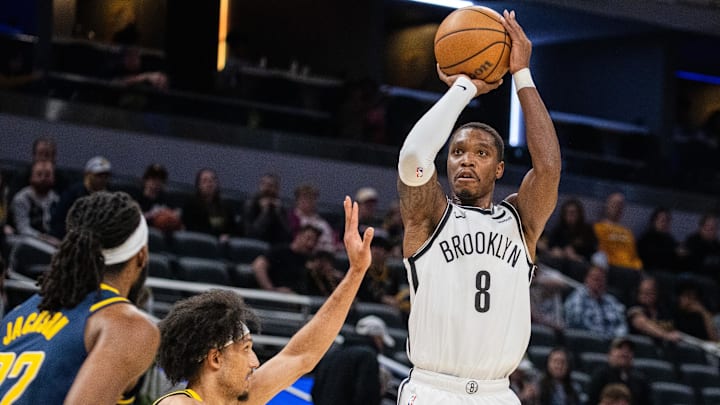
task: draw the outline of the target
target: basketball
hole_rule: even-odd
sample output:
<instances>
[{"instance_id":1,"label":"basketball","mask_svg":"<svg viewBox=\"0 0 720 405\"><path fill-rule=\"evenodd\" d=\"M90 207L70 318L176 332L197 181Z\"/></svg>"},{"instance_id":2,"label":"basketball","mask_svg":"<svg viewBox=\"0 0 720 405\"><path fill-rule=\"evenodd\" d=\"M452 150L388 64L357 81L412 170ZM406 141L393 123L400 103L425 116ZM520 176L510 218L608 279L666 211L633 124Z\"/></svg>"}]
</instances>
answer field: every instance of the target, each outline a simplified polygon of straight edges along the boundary
<instances>
[{"instance_id":1,"label":"basketball","mask_svg":"<svg viewBox=\"0 0 720 405\"><path fill-rule=\"evenodd\" d=\"M454 10L442 21L437 30L434 41L434 51L437 63L442 71L449 75L464 73L471 78L492 82L500 80L508 71L511 42L509 35L500 21L501 17L499 13L489 8L481 6L470 6Z\"/></svg>"},{"instance_id":2,"label":"basketball","mask_svg":"<svg viewBox=\"0 0 720 405\"><path fill-rule=\"evenodd\" d=\"M161 230L165 232L170 232L180 230L182 227L182 223L178 213L173 210L166 208L162 208L155 213L152 218L150 222L152 226Z\"/></svg>"}]
</instances>

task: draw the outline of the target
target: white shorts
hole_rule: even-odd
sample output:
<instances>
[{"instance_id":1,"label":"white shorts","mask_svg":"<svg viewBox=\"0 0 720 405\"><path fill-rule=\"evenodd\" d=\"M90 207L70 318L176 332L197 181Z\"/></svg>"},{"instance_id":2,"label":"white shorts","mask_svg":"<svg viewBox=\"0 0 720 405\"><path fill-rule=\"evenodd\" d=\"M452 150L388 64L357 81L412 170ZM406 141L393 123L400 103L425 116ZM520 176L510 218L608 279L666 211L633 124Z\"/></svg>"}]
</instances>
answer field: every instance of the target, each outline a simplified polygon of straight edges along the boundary
<instances>
[{"instance_id":1,"label":"white shorts","mask_svg":"<svg viewBox=\"0 0 720 405\"><path fill-rule=\"evenodd\" d=\"M441 404L446 405L520 405L519 399L509 387L509 382L508 378L495 380L475 380L456 377L414 368L407 379L402 382L399 388L397 405L436 405Z\"/></svg>"}]
</instances>

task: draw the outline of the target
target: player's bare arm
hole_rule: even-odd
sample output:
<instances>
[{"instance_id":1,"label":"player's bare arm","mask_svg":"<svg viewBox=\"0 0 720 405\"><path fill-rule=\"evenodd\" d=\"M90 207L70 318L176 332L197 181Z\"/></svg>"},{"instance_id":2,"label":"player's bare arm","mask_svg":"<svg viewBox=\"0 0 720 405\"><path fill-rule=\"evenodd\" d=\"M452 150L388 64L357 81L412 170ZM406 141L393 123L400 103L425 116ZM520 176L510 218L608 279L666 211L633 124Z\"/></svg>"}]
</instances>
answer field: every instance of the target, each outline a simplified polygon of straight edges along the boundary
<instances>
[{"instance_id":1,"label":"player's bare arm","mask_svg":"<svg viewBox=\"0 0 720 405\"><path fill-rule=\"evenodd\" d=\"M153 322L133 305L125 304L116 304L104 309L88 319L85 338L88 356L77 376L65 400L65 404L116 404L123 392L133 387L139 378L151 365L160 341L159 331Z\"/></svg>"},{"instance_id":2,"label":"player's bare arm","mask_svg":"<svg viewBox=\"0 0 720 405\"><path fill-rule=\"evenodd\" d=\"M437 177L437 173L434 173L431 180L424 185L416 187L408 186L398 179L397 184L399 196L400 210L404 227L403 251L407 257L416 252L429 237L440 220L447 204L447 200Z\"/></svg>"},{"instance_id":3,"label":"player's bare arm","mask_svg":"<svg viewBox=\"0 0 720 405\"><path fill-rule=\"evenodd\" d=\"M317 364L333 342L345 321L348 312L371 261L370 246L374 232L373 228L366 229L362 238L358 232L358 206L347 197L344 202L345 218L345 231L344 242L350 265L345 277L310 321L296 333L282 351L258 368L253 376L252 393L247 405L264 404L280 391L290 385L301 376L311 371Z\"/></svg>"},{"instance_id":4,"label":"player's bare arm","mask_svg":"<svg viewBox=\"0 0 720 405\"><path fill-rule=\"evenodd\" d=\"M518 95L525 119L527 147L531 156L532 167L523 180L516 196L510 196L509 201L515 205L521 217L528 247L533 258L536 243L556 205L561 171L561 161L560 150L554 126L547 110L536 88L531 86L519 90ZM512 41L512 48L510 58L510 72L514 74L523 69L529 67L532 44L517 21L514 12L504 11L502 21Z\"/></svg>"}]
</instances>

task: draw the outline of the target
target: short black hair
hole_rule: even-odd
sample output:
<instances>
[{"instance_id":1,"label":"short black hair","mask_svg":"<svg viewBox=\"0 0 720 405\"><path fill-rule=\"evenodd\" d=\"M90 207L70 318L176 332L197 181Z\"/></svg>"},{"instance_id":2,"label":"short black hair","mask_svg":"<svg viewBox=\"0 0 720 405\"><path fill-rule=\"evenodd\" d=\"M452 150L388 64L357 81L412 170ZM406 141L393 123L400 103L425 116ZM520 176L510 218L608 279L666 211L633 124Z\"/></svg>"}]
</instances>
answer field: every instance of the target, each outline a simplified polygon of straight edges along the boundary
<instances>
[{"instance_id":1,"label":"short black hair","mask_svg":"<svg viewBox=\"0 0 720 405\"><path fill-rule=\"evenodd\" d=\"M161 335L161 341L157 360L159 365L173 384L183 381L195 381L204 357L213 348L220 349L229 341L235 341L243 336L243 323L252 331L258 333L259 323L258 318L238 294L229 290L211 289L211 290L177 302L170 312L159 324Z\"/></svg>"},{"instance_id":2,"label":"short black hair","mask_svg":"<svg viewBox=\"0 0 720 405\"><path fill-rule=\"evenodd\" d=\"M150 178L155 178L161 180L162 182L166 182L168 177L168 172L166 168L161 164L157 163L153 163L147 167L142 177L143 180L146 180Z\"/></svg>"},{"instance_id":3,"label":"short black hair","mask_svg":"<svg viewBox=\"0 0 720 405\"><path fill-rule=\"evenodd\" d=\"M469 122L464 124L459 127L453 132L452 137L466 129L472 129L481 130L488 133L493 137L495 146L498 156L498 162L505 160L504 159L504 142L498 131L491 126L487 124L480 122Z\"/></svg>"}]
</instances>

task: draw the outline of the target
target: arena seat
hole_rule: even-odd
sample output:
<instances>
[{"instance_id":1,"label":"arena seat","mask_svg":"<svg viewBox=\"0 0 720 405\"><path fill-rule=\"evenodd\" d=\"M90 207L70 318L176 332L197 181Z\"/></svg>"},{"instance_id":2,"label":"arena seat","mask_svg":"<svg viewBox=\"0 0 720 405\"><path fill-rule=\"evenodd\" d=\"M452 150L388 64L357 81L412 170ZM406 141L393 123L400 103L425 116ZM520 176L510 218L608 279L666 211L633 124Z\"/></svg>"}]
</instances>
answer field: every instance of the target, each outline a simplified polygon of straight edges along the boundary
<instances>
[{"instance_id":1,"label":"arena seat","mask_svg":"<svg viewBox=\"0 0 720 405\"><path fill-rule=\"evenodd\" d=\"M231 284L229 275L226 264L222 261L193 257L179 257L177 260L178 278L185 281L191 281L228 286Z\"/></svg>"},{"instance_id":2,"label":"arena seat","mask_svg":"<svg viewBox=\"0 0 720 405\"><path fill-rule=\"evenodd\" d=\"M221 258L219 240L213 235L190 231L175 231L170 239L170 248L172 253L178 256L203 258L216 260Z\"/></svg>"},{"instance_id":3,"label":"arena seat","mask_svg":"<svg viewBox=\"0 0 720 405\"><path fill-rule=\"evenodd\" d=\"M697 403L694 393L692 388L687 385L669 382L653 382L651 386L653 401L654 405L692 405Z\"/></svg>"},{"instance_id":4,"label":"arena seat","mask_svg":"<svg viewBox=\"0 0 720 405\"><path fill-rule=\"evenodd\" d=\"M224 246L224 257L233 263L246 264L252 263L254 259L258 256L266 254L270 249L270 244L265 241L253 238L237 237L233 237L228 240Z\"/></svg>"}]
</instances>

